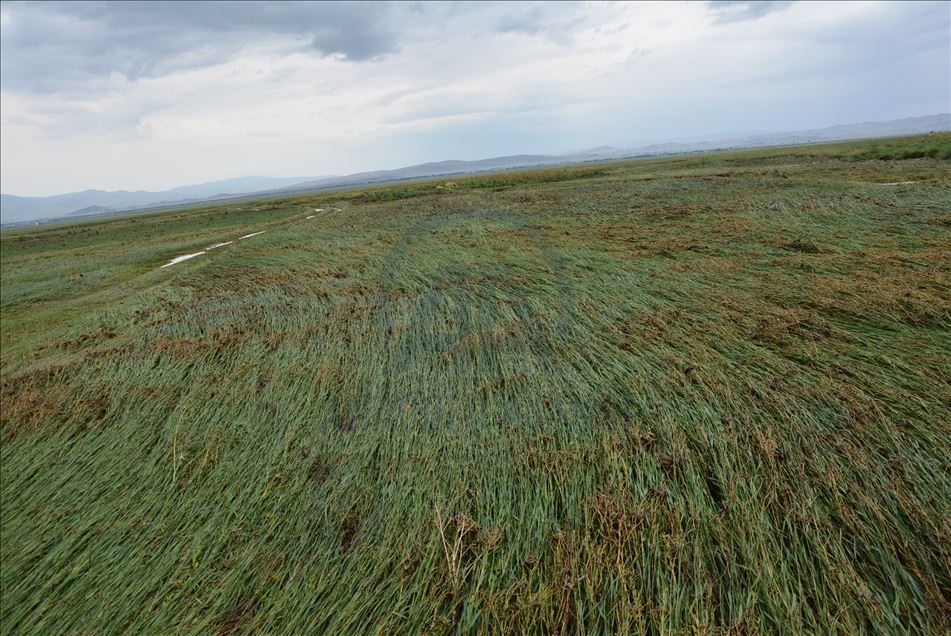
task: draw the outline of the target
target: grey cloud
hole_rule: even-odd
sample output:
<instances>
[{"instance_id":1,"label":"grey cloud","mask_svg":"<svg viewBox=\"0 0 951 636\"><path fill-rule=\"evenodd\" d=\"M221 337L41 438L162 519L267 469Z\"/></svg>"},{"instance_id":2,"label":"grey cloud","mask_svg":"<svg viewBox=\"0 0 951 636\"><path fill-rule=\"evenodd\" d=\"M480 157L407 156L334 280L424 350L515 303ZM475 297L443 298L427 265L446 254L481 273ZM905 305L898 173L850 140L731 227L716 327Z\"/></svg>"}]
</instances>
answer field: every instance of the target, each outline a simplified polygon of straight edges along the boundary
<instances>
[{"instance_id":1,"label":"grey cloud","mask_svg":"<svg viewBox=\"0 0 951 636\"><path fill-rule=\"evenodd\" d=\"M801 43L794 61L778 58L766 59L759 65L755 80L760 90L780 92L791 86L803 86L802 95L811 94L815 107L832 111L846 104L854 110L873 108L879 113L871 117L888 118L888 113L908 113L906 103L918 104L919 112L947 109L949 84L948 79L951 75L951 43L948 38L949 5L944 2L905 2L874 6L875 10L853 14L848 20L788 24L785 37ZM835 97L838 91L859 91L856 86L882 86L877 93L847 102ZM754 78L737 76L721 86L725 90L748 91ZM924 94L938 102L938 106L925 106ZM849 114L845 111L837 117L848 122ZM826 86L824 94L814 86Z\"/></svg>"},{"instance_id":2,"label":"grey cloud","mask_svg":"<svg viewBox=\"0 0 951 636\"><path fill-rule=\"evenodd\" d=\"M498 20L495 27L498 32L505 33L519 33L534 36L543 36L556 44L564 46L570 44L572 31L581 25L584 20L576 15L577 9L576 3L562 2L558 3L539 3L525 4L513 3L505 7L505 11Z\"/></svg>"},{"instance_id":3,"label":"grey cloud","mask_svg":"<svg viewBox=\"0 0 951 636\"><path fill-rule=\"evenodd\" d=\"M398 50L397 33L391 28L394 4L368 3L171 2L7 3L1 5L10 16L0 41L0 64L5 88L29 92L51 92L116 74L130 80L159 76L185 68L199 67L221 62L242 47L263 39L284 38L291 44L351 61L366 61Z\"/></svg>"},{"instance_id":4,"label":"grey cloud","mask_svg":"<svg viewBox=\"0 0 951 636\"><path fill-rule=\"evenodd\" d=\"M522 12L503 15L498 22L498 30L501 32L519 32L531 35L538 34L542 30L545 20L545 15L542 6L535 5Z\"/></svg>"},{"instance_id":5,"label":"grey cloud","mask_svg":"<svg viewBox=\"0 0 951 636\"><path fill-rule=\"evenodd\" d=\"M710 0L709 5L716 17L715 21L719 23L737 22L757 19L774 12L783 10L793 3L788 0L762 0L758 1L734 0Z\"/></svg>"}]
</instances>

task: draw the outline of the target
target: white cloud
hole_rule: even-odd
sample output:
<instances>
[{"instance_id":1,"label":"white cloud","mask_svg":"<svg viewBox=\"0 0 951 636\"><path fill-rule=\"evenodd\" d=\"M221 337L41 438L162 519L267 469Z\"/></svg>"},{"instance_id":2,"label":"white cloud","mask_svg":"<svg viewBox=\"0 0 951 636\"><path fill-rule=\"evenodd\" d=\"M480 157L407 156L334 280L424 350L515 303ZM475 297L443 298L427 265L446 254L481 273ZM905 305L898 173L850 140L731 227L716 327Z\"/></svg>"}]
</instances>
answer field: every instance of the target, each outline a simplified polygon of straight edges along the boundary
<instances>
[{"instance_id":1,"label":"white cloud","mask_svg":"<svg viewBox=\"0 0 951 636\"><path fill-rule=\"evenodd\" d=\"M43 194L88 188L152 189L248 174L279 176L352 172L447 158L467 158L519 152L561 152L604 144L627 144L736 130L800 128L945 111L949 100L947 4L779 4L772 11L712 10L697 3L394 5L385 24L367 20L359 11L341 11L315 25L295 25L286 13L266 18L267 28L252 28L238 19L216 39L184 33L173 43L132 44L136 65L116 64L94 45L116 31L131 43L145 18L113 10L106 18L86 10L78 34L63 28L63 5L44 6L41 16L25 16L43 38L61 33L59 44L15 47L26 35L10 33L32 5L3 5L4 59L29 53L61 60L75 46L80 63L54 76L4 78L0 91L2 191L19 194ZM313 47L310 32L332 34L321 51ZM176 16L169 27L180 28L184 17ZM348 33L360 41L350 47Z\"/></svg>"}]
</instances>

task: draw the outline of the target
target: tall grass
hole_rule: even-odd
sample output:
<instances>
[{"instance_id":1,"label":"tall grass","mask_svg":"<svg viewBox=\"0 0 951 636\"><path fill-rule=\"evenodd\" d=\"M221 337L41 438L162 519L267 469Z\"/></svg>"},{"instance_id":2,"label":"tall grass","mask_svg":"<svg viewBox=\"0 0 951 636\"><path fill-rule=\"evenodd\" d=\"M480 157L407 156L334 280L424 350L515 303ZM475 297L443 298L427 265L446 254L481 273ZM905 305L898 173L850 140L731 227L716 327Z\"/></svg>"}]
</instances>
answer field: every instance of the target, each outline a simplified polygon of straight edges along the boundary
<instances>
[{"instance_id":1,"label":"tall grass","mask_svg":"<svg viewBox=\"0 0 951 636\"><path fill-rule=\"evenodd\" d=\"M870 143L614 163L589 169L466 178L466 188L410 184L3 233L2 448L0 452L0 624L4 633L689 633L719 629L773 633L943 633L949 629L951 478L949 210L951 187L947 160L853 161ZM164 270L157 268L173 256L264 228L269 232ZM343 209L305 220L315 206Z\"/></svg>"}]
</instances>

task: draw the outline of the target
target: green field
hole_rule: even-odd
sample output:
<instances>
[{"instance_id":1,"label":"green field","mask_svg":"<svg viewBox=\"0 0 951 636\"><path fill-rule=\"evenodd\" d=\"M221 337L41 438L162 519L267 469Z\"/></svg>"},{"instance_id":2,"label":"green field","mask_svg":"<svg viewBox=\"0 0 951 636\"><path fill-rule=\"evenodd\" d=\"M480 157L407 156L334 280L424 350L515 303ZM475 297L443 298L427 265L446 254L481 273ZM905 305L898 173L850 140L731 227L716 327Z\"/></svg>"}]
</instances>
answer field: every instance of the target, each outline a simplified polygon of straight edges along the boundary
<instances>
[{"instance_id":1,"label":"green field","mask_svg":"<svg viewBox=\"0 0 951 636\"><path fill-rule=\"evenodd\" d=\"M218 633L370 634L521 633L949 633L951 604L951 134L911 138L662 158L400 184L9 230L2 232L2 467L0 471L0 630L3 634ZM235 240L193 259L163 268L171 258Z\"/></svg>"}]
</instances>

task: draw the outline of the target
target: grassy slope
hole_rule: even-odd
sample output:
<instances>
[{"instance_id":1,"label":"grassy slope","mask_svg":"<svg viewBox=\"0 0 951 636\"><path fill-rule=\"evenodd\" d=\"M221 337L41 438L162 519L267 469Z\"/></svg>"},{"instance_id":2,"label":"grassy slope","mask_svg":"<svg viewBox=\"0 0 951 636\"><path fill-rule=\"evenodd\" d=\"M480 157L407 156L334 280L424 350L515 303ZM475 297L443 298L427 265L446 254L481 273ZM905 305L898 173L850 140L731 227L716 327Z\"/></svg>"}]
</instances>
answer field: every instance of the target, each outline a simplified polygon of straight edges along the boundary
<instances>
[{"instance_id":1,"label":"grassy slope","mask_svg":"<svg viewBox=\"0 0 951 636\"><path fill-rule=\"evenodd\" d=\"M943 632L951 604L951 440L951 267L951 136L684 157L411 184L6 232L2 236L2 481L0 630L5 633L244 632L347 633L444 631L695 632L718 626L765 632ZM157 269L171 257L263 228L269 232L169 268ZM304 221L316 206L343 208Z\"/></svg>"}]
</instances>

